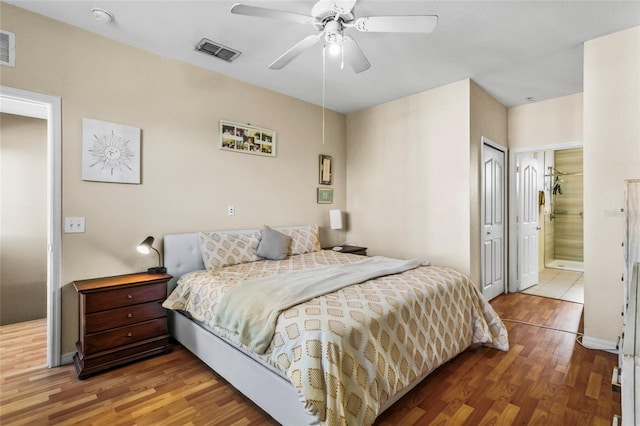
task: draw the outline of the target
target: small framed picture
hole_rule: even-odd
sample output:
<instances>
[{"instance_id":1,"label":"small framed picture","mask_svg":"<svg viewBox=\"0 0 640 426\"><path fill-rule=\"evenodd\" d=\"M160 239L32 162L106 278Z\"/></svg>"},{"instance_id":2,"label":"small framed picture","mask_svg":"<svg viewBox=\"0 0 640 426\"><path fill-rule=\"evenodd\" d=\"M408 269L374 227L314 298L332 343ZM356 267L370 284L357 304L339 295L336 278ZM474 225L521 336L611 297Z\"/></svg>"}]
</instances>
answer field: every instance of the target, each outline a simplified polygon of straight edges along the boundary
<instances>
[{"instance_id":1,"label":"small framed picture","mask_svg":"<svg viewBox=\"0 0 640 426\"><path fill-rule=\"evenodd\" d=\"M323 185L332 185L332 157L327 155L320 155L319 172L319 183Z\"/></svg>"},{"instance_id":2,"label":"small framed picture","mask_svg":"<svg viewBox=\"0 0 640 426\"><path fill-rule=\"evenodd\" d=\"M331 188L317 188L317 203L320 204L332 204L333 202L333 189Z\"/></svg>"}]
</instances>

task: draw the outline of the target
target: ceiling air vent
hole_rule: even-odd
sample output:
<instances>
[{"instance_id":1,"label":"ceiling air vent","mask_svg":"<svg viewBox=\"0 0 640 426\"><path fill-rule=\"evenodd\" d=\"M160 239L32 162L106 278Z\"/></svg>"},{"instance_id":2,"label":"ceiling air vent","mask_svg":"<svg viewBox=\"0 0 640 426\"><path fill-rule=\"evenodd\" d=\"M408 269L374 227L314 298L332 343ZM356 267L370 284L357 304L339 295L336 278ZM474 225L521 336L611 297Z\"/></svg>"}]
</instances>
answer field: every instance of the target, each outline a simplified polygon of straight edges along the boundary
<instances>
[{"instance_id":1,"label":"ceiling air vent","mask_svg":"<svg viewBox=\"0 0 640 426\"><path fill-rule=\"evenodd\" d=\"M204 38L196 45L196 50L197 50L203 53L211 55L226 61L231 62L239 56L241 52Z\"/></svg>"},{"instance_id":2,"label":"ceiling air vent","mask_svg":"<svg viewBox=\"0 0 640 426\"><path fill-rule=\"evenodd\" d=\"M4 30L0 30L0 64L15 67L15 34Z\"/></svg>"}]
</instances>

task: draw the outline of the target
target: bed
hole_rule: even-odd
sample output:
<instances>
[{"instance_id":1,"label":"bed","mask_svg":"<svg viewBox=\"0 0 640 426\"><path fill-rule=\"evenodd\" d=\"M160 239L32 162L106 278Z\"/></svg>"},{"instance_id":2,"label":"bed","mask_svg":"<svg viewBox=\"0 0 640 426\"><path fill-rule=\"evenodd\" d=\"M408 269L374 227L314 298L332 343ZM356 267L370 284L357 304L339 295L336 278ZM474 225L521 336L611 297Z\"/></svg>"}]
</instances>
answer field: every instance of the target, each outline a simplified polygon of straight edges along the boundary
<instances>
[{"instance_id":1,"label":"bed","mask_svg":"<svg viewBox=\"0 0 640 426\"><path fill-rule=\"evenodd\" d=\"M474 344L482 344L501 350L508 350L507 331L497 315L468 278L455 270L429 265L424 262L395 260L376 256L370 258L320 249L316 224L263 230L200 232L164 235L165 264L172 277L164 306L168 309L170 333L179 342L280 423L286 425L319 424L372 424L377 416L409 391L435 369ZM267 243L266 235L289 236L287 249L282 260L282 243L276 256L269 252L266 259L256 255ZM277 313L275 322L264 332L264 317L256 319L248 306L267 306L272 302ZM316 292L290 306L280 306L298 285ZM264 335L259 339L246 338L246 323L258 322ZM341 287L333 288L344 276L353 276L356 283L340 283ZM248 300L249 294L264 292L254 303ZM334 290L324 294L320 287L325 285ZM323 284L312 282L311 276L319 277ZM233 297L244 303L232 305ZM381 272L370 273L377 266Z\"/></svg>"}]
</instances>

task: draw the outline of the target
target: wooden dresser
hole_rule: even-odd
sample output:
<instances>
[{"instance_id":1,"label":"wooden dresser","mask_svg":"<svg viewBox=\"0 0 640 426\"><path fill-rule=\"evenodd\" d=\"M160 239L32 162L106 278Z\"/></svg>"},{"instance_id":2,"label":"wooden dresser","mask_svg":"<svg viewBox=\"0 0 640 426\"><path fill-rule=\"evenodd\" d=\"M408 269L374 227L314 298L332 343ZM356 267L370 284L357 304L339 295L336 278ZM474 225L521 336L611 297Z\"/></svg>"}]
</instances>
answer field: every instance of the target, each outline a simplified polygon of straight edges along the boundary
<instances>
[{"instance_id":1,"label":"wooden dresser","mask_svg":"<svg viewBox=\"0 0 640 426\"><path fill-rule=\"evenodd\" d=\"M76 281L74 285L80 296L80 321L79 340L76 345L77 351L73 358L78 377L83 379L96 372L150 356L171 351L167 326L166 311L161 305L167 294L167 283L172 277L167 274L138 273L132 274Z\"/></svg>"}]
</instances>

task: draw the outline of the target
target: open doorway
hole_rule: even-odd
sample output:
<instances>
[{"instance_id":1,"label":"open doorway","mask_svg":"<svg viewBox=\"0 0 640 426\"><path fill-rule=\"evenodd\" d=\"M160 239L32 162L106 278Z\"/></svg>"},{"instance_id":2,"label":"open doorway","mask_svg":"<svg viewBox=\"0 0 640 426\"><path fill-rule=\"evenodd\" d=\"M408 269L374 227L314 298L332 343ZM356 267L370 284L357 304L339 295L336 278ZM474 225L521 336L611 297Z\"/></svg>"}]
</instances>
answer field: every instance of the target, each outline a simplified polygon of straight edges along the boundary
<instances>
[{"instance_id":1,"label":"open doorway","mask_svg":"<svg viewBox=\"0 0 640 426\"><path fill-rule=\"evenodd\" d=\"M47 119L0 112L0 326L46 318L47 279Z\"/></svg>"},{"instance_id":2,"label":"open doorway","mask_svg":"<svg viewBox=\"0 0 640 426\"><path fill-rule=\"evenodd\" d=\"M509 290L513 292L522 292L580 303L584 303L583 257L583 153L581 143L572 143L527 150L521 150L512 153L510 221L511 240Z\"/></svg>"},{"instance_id":3,"label":"open doorway","mask_svg":"<svg viewBox=\"0 0 640 426\"><path fill-rule=\"evenodd\" d=\"M57 367L61 364L60 343L60 303L61 259L61 106L60 97L42 94L4 86L0 86L0 112L25 117L33 117L46 120L46 261L46 307L47 329L47 367Z\"/></svg>"}]
</instances>

